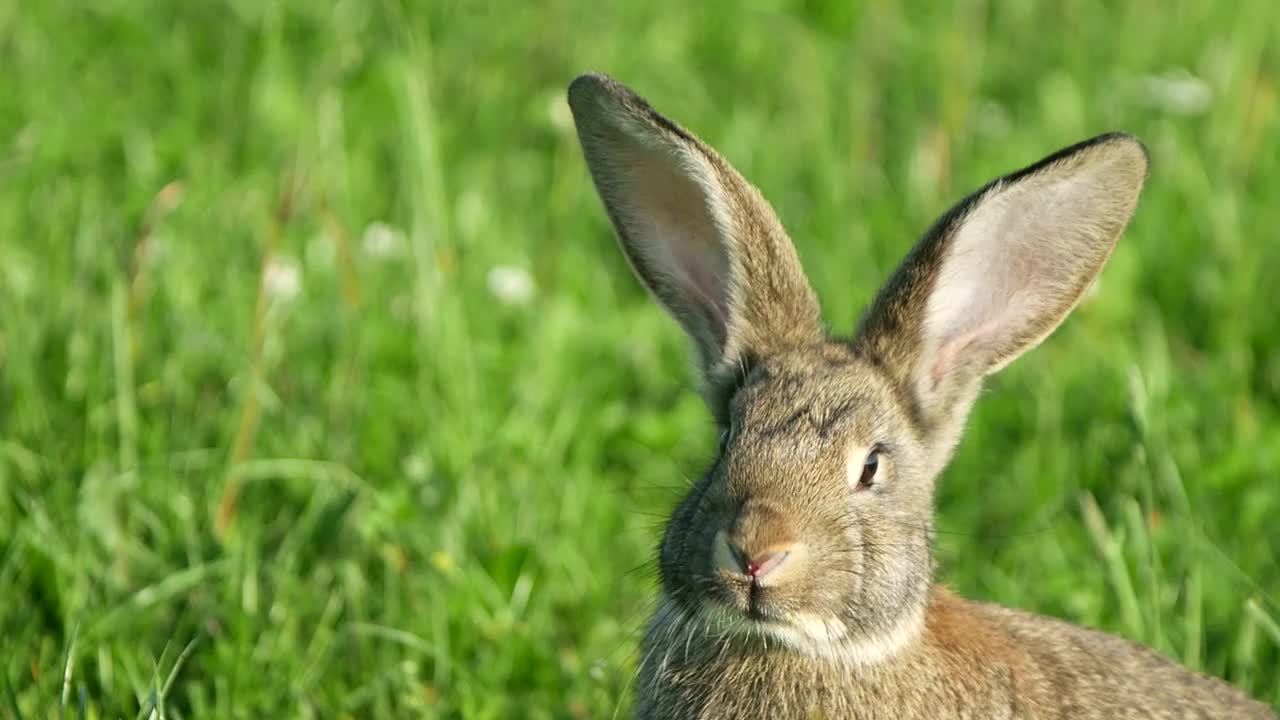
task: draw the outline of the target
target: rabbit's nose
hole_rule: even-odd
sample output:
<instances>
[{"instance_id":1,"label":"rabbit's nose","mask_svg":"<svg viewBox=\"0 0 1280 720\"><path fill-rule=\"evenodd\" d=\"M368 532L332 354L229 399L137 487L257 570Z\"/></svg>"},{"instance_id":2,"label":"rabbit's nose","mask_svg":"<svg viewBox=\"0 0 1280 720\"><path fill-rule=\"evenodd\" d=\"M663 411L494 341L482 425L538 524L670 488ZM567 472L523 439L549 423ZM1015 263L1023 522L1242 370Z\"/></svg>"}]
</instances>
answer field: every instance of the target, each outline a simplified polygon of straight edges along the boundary
<instances>
[{"instance_id":1,"label":"rabbit's nose","mask_svg":"<svg viewBox=\"0 0 1280 720\"><path fill-rule=\"evenodd\" d=\"M757 554L744 562L746 573L754 578L760 578L768 574L783 563L789 555L788 550L772 550Z\"/></svg>"},{"instance_id":2,"label":"rabbit's nose","mask_svg":"<svg viewBox=\"0 0 1280 720\"><path fill-rule=\"evenodd\" d=\"M731 539L725 531L719 531L714 538L713 561L717 570L724 571L736 576L745 576L760 586L779 584L790 573L795 560L802 556L804 548L801 544L792 542L775 543L764 547L755 548Z\"/></svg>"}]
</instances>

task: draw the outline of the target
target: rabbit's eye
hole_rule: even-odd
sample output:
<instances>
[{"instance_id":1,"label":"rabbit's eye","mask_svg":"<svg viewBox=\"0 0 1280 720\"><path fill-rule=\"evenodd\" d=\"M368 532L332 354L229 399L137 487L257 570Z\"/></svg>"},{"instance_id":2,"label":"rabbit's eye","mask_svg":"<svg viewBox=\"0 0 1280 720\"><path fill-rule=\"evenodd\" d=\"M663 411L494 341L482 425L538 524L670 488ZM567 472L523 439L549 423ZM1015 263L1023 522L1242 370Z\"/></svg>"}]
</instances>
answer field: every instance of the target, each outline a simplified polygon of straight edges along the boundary
<instances>
[{"instance_id":1,"label":"rabbit's eye","mask_svg":"<svg viewBox=\"0 0 1280 720\"><path fill-rule=\"evenodd\" d=\"M879 458L880 452L878 448L874 448L867 456L863 465L856 489L866 489L874 485L879 464Z\"/></svg>"}]
</instances>

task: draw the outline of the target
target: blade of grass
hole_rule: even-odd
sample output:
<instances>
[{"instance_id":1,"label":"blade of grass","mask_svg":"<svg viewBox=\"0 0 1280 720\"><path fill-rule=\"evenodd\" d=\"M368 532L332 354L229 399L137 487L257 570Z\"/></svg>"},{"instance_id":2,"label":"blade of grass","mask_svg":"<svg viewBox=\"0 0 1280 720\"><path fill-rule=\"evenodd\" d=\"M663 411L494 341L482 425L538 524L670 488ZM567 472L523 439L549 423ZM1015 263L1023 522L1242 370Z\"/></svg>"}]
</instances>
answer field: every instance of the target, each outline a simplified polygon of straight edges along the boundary
<instances>
[{"instance_id":1,"label":"blade of grass","mask_svg":"<svg viewBox=\"0 0 1280 720\"><path fill-rule=\"evenodd\" d=\"M1095 547L1102 556L1113 590L1119 603L1120 616L1126 632L1131 638L1143 638L1145 630L1139 601L1120 544L1108 527L1105 519L1092 493L1086 493L1080 500L1085 527Z\"/></svg>"}]
</instances>

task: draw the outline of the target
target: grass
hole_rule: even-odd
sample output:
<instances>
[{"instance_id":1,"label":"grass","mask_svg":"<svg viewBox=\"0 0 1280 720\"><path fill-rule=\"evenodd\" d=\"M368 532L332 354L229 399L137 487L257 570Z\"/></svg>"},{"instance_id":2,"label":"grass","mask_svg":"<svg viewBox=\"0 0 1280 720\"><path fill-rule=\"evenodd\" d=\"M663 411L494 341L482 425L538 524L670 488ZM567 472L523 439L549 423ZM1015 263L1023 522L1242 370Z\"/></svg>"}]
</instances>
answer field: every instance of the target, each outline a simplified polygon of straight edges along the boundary
<instances>
[{"instance_id":1,"label":"grass","mask_svg":"<svg viewBox=\"0 0 1280 720\"><path fill-rule=\"evenodd\" d=\"M983 181L1099 131L1124 128L1149 142L1155 169L1135 220L1092 297L1048 343L991 382L939 492L941 578L966 594L1067 618L1132 637L1280 706L1280 352L1280 243L1280 30L1271 3L818 3L529 3L240 1L181 3L0 1L0 533L0 717L608 717L626 714L637 636L655 589L647 563L664 514L711 453L715 430L689 387L684 341L629 275L590 186L562 97L567 81L587 68L611 71L719 148L771 198L795 239L833 327L846 333L880 281L932 218Z\"/></svg>"}]
</instances>

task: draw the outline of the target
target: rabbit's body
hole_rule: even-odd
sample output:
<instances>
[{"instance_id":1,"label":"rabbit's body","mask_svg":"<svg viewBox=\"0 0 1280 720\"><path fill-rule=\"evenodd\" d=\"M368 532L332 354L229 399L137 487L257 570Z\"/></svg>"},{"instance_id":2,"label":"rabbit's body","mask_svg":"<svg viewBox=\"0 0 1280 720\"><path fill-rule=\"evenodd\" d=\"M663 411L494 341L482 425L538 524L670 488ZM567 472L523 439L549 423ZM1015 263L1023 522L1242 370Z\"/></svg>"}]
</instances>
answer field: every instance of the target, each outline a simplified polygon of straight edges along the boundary
<instances>
[{"instance_id":1,"label":"rabbit's body","mask_svg":"<svg viewBox=\"0 0 1280 720\"><path fill-rule=\"evenodd\" d=\"M984 187L941 216L890 277L850 339L831 339L791 242L768 204L721 156L604 75L586 75L570 85L569 100L588 165L627 259L657 300L680 322L698 349L704 396L723 433L715 462L674 511L658 553L663 598L643 644L637 689L637 715L641 720L1007 718L1269 718L1273 714L1224 682L1196 674L1134 643L1065 623L961 599L933 585L933 485L950 458L984 379L1042 341L1067 315L1100 272L1134 210L1148 169L1145 149L1131 137L1112 133L1072 146Z\"/></svg>"},{"instance_id":2,"label":"rabbit's body","mask_svg":"<svg viewBox=\"0 0 1280 720\"><path fill-rule=\"evenodd\" d=\"M1271 711L1219 680L1186 670L1159 654L1124 639L1048 618L961 598L941 587L934 587L920 632L900 647L891 660L864 667L766 645L758 638L724 635L722 627L683 620L671 605L659 610L643 646L644 663L638 677L638 720L765 718L773 720L912 720L967 719L1175 720L1207 718L1272 719Z\"/></svg>"}]
</instances>

